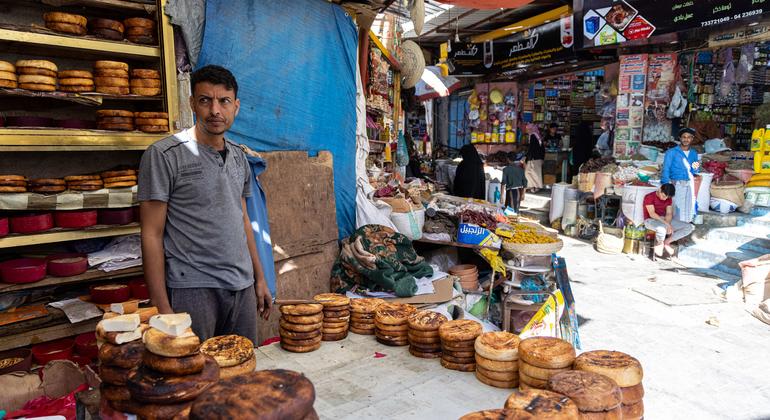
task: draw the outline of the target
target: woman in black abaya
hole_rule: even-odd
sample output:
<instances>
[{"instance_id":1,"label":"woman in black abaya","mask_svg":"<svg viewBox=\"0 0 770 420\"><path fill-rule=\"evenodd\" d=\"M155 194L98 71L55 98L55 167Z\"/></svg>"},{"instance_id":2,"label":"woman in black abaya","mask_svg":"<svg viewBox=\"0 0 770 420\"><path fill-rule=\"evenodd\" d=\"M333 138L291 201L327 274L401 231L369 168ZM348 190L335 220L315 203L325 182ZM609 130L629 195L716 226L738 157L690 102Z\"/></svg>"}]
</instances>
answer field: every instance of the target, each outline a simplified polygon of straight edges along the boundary
<instances>
[{"instance_id":1,"label":"woman in black abaya","mask_svg":"<svg viewBox=\"0 0 770 420\"><path fill-rule=\"evenodd\" d=\"M482 161L474 146L469 144L464 146L459 150L463 160L458 166L455 177L453 195L460 197L474 198L483 200L486 199L485 176Z\"/></svg>"}]
</instances>

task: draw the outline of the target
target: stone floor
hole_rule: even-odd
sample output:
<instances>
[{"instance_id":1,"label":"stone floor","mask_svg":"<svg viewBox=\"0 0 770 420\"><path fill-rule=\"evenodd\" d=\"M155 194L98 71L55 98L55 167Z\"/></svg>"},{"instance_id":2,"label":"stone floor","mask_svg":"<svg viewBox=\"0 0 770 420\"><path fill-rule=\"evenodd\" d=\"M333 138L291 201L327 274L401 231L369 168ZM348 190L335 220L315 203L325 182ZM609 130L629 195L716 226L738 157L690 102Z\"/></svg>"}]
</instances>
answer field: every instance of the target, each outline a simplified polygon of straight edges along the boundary
<instances>
[{"instance_id":1,"label":"stone floor","mask_svg":"<svg viewBox=\"0 0 770 420\"><path fill-rule=\"evenodd\" d=\"M645 419L770 419L770 327L751 316L742 305L722 302L712 291L720 280L694 275L669 262L654 263L642 258L599 255L587 243L565 238L565 249L560 253L566 257L577 306L583 350L604 349L624 351L638 358L645 368ZM351 335L346 341L326 344L319 351L304 355L288 354L275 345L260 348L260 369L280 367L303 371L317 386L316 408L321 418L354 419L368 418L399 419L454 419L470 411L501 406L508 392L482 385L470 374L442 369L437 361L412 358L404 348L390 348L377 344L371 337ZM374 358L374 351L385 353L386 357Z\"/></svg>"}]
</instances>

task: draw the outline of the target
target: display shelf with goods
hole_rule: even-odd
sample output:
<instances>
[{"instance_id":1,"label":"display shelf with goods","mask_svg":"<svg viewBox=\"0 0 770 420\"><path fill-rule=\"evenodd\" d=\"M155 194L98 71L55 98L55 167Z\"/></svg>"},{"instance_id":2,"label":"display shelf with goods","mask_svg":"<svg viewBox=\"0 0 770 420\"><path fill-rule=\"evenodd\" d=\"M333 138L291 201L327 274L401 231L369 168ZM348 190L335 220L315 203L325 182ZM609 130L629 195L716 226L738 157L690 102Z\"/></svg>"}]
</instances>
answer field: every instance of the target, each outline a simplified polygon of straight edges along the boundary
<instances>
[{"instance_id":1,"label":"display shelf with goods","mask_svg":"<svg viewBox=\"0 0 770 420\"><path fill-rule=\"evenodd\" d=\"M73 324L68 322L66 318L53 325L45 326L32 330L4 336L0 336L0 351L8 350L45 342L73 336L94 331L97 323L100 319L85 321Z\"/></svg>"},{"instance_id":2,"label":"display shelf with goods","mask_svg":"<svg viewBox=\"0 0 770 420\"><path fill-rule=\"evenodd\" d=\"M370 143L370 155L387 157L389 155L386 151L396 139L395 135L398 87L398 79L401 75L396 71L398 64L393 54L389 51L370 30L369 37L370 41L369 45L368 76L365 81L367 120L367 132Z\"/></svg>"},{"instance_id":3,"label":"display shelf with goods","mask_svg":"<svg viewBox=\"0 0 770 420\"><path fill-rule=\"evenodd\" d=\"M22 235L16 234L0 238L0 249L4 249L11 248L34 245L49 244L78 240L110 237L135 234L140 233L140 226L136 223L122 226L113 226L99 225L81 230L66 230L57 228L46 232Z\"/></svg>"},{"instance_id":4,"label":"display shelf with goods","mask_svg":"<svg viewBox=\"0 0 770 420\"><path fill-rule=\"evenodd\" d=\"M141 267L134 267L110 272L106 272L95 269L91 269L80 275L68 277L57 277L49 276L39 281L33 283L11 284L0 283L0 293L4 293L53 286L61 286L75 284L118 279L128 277L140 276L143 272Z\"/></svg>"},{"instance_id":5,"label":"display shelf with goods","mask_svg":"<svg viewBox=\"0 0 770 420\"><path fill-rule=\"evenodd\" d=\"M21 89L3 89L0 96L14 97L14 101L5 101L0 112L5 118L0 118L0 151L74 151L141 150L175 130L174 123L178 118L178 108L173 35L173 30L166 15L158 12L165 4L165 0L141 3L118 0L76 0L63 7L53 7L32 1L14 2L5 16L0 19L0 44L4 46L0 60L13 64L20 60L42 60L54 64L59 72L66 70L91 70L95 61L104 60L123 62L131 69L155 69L161 79L146 80L162 92L156 96L101 94L93 92L64 93L56 80L52 92L40 92ZM147 29L152 45L134 43L127 40L112 41L88 35L79 36L54 32L44 26L44 13L53 12L73 13L89 18L106 18L119 21L129 17L147 18L156 22L153 29ZM164 113L166 123L139 132L140 127L121 128L122 131L96 129L95 114L98 109L117 109L134 112ZM17 117L44 117L49 123L12 124L10 118ZM72 125L58 125L57 117L77 122L74 128L64 128ZM71 106L64 113L57 101ZM92 87L95 79L88 82Z\"/></svg>"},{"instance_id":6,"label":"display shelf with goods","mask_svg":"<svg viewBox=\"0 0 770 420\"><path fill-rule=\"evenodd\" d=\"M498 82L494 83L477 83L466 100L468 111L465 115L468 129L471 130L471 143L480 145L489 144L502 145L509 148L516 142L517 122L518 118L517 109L518 98L516 94L517 84L510 82Z\"/></svg>"},{"instance_id":7,"label":"display shelf with goods","mask_svg":"<svg viewBox=\"0 0 770 420\"><path fill-rule=\"evenodd\" d=\"M750 58L752 67L744 79L739 77L742 48L732 48L732 57L727 56L726 50L703 51L681 56L680 61L685 61L688 65L685 69L690 71L682 77L689 89L688 94L690 101L690 120L696 123L707 124L713 122L719 124L722 136L731 136L733 140L733 149L748 150L751 136L755 124L754 115L756 107L763 104L769 92L770 80L767 76L770 53L770 43L754 43L753 54ZM735 68L734 81L724 81L726 62L731 58Z\"/></svg>"}]
</instances>

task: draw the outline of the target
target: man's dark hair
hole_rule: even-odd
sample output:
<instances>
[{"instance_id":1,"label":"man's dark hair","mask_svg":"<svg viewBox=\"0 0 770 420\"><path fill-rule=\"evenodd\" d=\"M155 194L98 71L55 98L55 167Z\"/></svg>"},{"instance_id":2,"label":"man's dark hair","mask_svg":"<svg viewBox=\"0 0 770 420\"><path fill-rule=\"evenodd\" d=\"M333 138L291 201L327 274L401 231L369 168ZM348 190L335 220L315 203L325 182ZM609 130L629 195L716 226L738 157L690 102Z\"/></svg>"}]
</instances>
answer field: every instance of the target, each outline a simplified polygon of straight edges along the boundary
<instances>
[{"instance_id":1,"label":"man's dark hair","mask_svg":"<svg viewBox=\"0 0 770 420\"><path fill-rule=\"evenodd\" d=\"M674 185L670 183L666 183L668 184L663 184L661 187L661 191L668 197L674 197L675 193L676 190Z\"/></svg>"},{"instance_id":2,"label":"man's dark hair","mask_svg":"<svg viewBox=\"0 0 770 420\"><path fill-rule=\"evenodd\" d=\"M214 85L224 85L226 89L233 90L236 98L238 93L238 85L236 79L230 71L223 67L216 65L207 65L193 72L191 76L191 88L194 93L197 84L201 83L208 82Z\"/></svg>"}]
</instances>

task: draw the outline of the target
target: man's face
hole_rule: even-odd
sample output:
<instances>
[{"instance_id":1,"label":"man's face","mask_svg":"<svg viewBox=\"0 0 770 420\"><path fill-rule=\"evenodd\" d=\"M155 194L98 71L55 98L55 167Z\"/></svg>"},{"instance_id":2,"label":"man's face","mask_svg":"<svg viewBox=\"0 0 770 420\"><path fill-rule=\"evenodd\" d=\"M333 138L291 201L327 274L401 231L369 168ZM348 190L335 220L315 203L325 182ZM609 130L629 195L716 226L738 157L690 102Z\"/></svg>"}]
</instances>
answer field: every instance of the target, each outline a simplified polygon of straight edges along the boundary
<instances>
[{"instance_id":1,"label":"man's face","mask_svg":"<svg viewBox=\"0 0 770 420\"><path fill-rule=\"evenodd\" d=\"M682 146L689 147L693 140L694 140L694 136L689 133L685 133L680 136L680 141Z\"/></svg>"},{"instance_id":2,"label":"man's face","mask_svg":"<svg viewBox=\"0 0 770 420\"><path fill-rule=\"evenodd\" d=\"M551 127L550 126L549 131L551 135L555 135L557 131L557 128L555 127Z\"/></svg>"},{"instance_id":3,"label":"man's face","mask_svg":"<svg viewBox=\"0 0 770 420\"><path fill-rule=\"evenodd\" d=\"M191 101L191 107L196 117L196 125L206 133L212 135L221 135L230 129L239 110L240 105L240 101L235 98L235 92L231 89L227 89L224 85L220 84L215 85L209 82L204 82L196 84Z\"/></svg>"},{"instance_id":4,"label":"man's face","mask_svg":"<svg viewBox=\"0 0 770 420\"><path fill-rule=\"evenodd\" d=\"M662 200L667 200L668 198L667 194L665 194L662 190L658 190L658 197Z\"/></svg>"}]
</instances>

